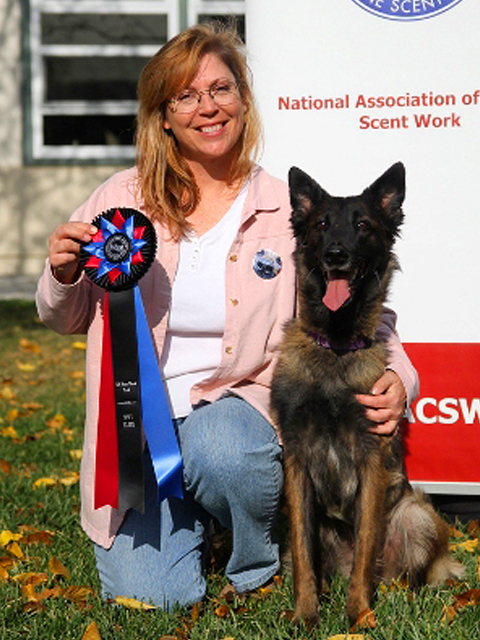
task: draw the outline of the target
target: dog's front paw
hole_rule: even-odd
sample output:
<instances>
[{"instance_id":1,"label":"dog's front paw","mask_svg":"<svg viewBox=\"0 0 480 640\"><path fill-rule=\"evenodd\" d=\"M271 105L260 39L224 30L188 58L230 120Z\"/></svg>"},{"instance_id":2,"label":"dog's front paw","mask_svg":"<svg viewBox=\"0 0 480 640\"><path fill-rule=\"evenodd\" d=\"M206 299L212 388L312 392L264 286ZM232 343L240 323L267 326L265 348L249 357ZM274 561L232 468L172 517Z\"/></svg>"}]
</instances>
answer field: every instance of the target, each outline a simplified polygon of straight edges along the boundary
<instances>
[{"instance_id":1,"label":"dog's front paw","mask_svg":"<svg viewBox=\"0 0 480 640\"><path fill-rule=\"evenodd\" d=\"M308 628L309 628L317 624L319 620L318 605L318 601L317 597L311 597L307 598L298 599L295 603L294 615L292 620L294 624L299 625L302 620Z\"/></svg>"},{"instance_id":2,"label":"dog's front paw","mask_svg":"<svg viewBox=\"0 0 480 640\"><path fill-rule=\"evenodd\" d=\"M361 628L368 628L372 629L376 627L376 621L374 613L368 606L364 606L364 603L360 604L359 602L349 598L347 602L346 612L352 631Z\"/></svg>"}]
</instances>

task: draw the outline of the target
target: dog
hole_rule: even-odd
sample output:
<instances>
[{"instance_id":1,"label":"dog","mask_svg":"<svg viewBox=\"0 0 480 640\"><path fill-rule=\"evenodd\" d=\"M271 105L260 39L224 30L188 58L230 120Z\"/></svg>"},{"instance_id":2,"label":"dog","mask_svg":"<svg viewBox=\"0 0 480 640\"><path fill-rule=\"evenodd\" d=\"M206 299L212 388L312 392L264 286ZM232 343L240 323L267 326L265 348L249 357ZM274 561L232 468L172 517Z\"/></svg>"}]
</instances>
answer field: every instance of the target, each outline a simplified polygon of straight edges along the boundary
<instances>
[{"instance_id":1,"label":"dog","mask_svg":"<svg viewBox=\"0 0 480 640\"><path fill-rule=\"evenodd\" d=\"M294 257L298 284L299 316L287 324L272 382L271 411L285 448L285 491L289 515L295 604L294 621L318 622L319 595L327 578L337 570L350 577L345 613L353 626L369 613L376 582L405 577L413 587L426 583L433 586L462 575L462 566L450 557L448 524L438 515L422 492L412 489L405 471L401 432L385 437L369 432L370 423L355 394L368 393L386 369L386 346L376 333L396 261L392 249L404 218L402 208L405 192L405 168L399 161L358 196L332 197L305 172L293 166L288 175L292 208L291 222L296 243Z\"/></svg>"}]
</instances>

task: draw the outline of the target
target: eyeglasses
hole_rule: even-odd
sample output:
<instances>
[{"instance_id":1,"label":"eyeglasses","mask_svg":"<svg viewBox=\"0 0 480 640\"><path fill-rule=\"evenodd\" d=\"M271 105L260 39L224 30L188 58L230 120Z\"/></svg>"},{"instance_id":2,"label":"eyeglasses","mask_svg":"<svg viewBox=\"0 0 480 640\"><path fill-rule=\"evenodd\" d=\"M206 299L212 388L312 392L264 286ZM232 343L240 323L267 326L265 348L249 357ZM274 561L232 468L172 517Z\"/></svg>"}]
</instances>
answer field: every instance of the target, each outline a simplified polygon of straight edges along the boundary
<instances>
[{"instance_id":1,"label":"eyeglasses","mask_svg":"<svg viewBox=\"0 0 480 640\"><path fill-rule=\"evenodd\" d=\"M222 107L232 104L238 99L238 88L236 82L222 81L205 90L197 91L193 89L189 89L184 91L170 100L169 105L172 111L181 114L186 114L194 112L199 106L202 96L208 94L217 106Z\"/></svg>"}]
</instances>

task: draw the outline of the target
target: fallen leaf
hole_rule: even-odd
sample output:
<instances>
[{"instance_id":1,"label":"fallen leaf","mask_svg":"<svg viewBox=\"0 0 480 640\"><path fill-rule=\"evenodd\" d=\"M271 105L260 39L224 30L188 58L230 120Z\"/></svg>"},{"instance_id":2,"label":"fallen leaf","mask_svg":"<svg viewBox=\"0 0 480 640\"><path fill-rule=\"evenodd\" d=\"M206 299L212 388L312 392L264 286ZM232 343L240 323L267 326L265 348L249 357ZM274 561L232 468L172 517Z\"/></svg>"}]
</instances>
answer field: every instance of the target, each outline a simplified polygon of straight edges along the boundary
<instances>
[{"instance_id":1,"label":"fallen leaf","mask_svg":"<svg viewBox=\"0 0 480 640\"><path fill-rule=\"evenodd\" d=\"M3 530L0 534L0 546L5 547L11 543L11 542L15 542L21 539L23 534L19 533L13 533L9 530Z\"/></svg>"},{"instance_id":2,"label":"fallen leaf","mask_svg":"<svg viewBox=\"0 0 480 640\"><path fill-rule=\"evenodd\" d=\"M451 622L456 615L457 613L456 608L453 606L444 606L443 613L442 617L440 621L441 623L445 623L447 624Z\"/></svg>"},{"instance_id":3,"label":"fallen leaf","mask_svg":"<svg viewBox=\"0 0 480 640\"><path fill-rule=\"evenodd\" d=\"M81 341L77 341L72 344L72 348L79 350L86 350L86 342Z\"/></svg>"},{"instance_id":4,"label":"fallen leaf","mask_svg":"<svg viewBox=\"0 0 480 640\"><path fill-rule=\"evenodd\" d=\"M60 430L65 425L67 421L65 416L62 414L56 414L55 416L46 422L46 426L54 430Z\"/></svg>"},{"instance_id":5,"label":"fallen leaf","mask_svg":"<svg viewBox=\"0 0 480 640\"><path fill-rule=\"evenodd\" d=\"M11 577L15 581L25 585L30 584L35 586L36 585L44 583L47 581L48 577L46 573L24 572Z\"/></svg>"},{"instance_id":6,"label":"fallen leaf","mask_svg":"<svg viewBox=\"0 0 480 640\"><path fill-rule=\"evenodd\" d=\"M1 459L0 462L0 470L6 475L10 474L12 469L11 465L7 460Z\"/></svg>"},{"instance_id":7,"label":"fallen leaf","mask_svg":"<svg viewBox=\"0 0 480 640\"><path fill-rule=\"evenodd\" d=\"M41 349L39 345L37 343L30 341L26 339L21 339L19 343L22 350L33 353L37 353L37 354L41 353Z\"/></svg>"},{"instance_id":8,"label":"fallen leaf","mask_svg":"<svg viewBox=\"0 0 480 640\"><path fill-rule=\"evenodd\" d=\"M6 415L6 421L8 422L12 422L18 418L19 414L20 413L18 409L12 409L8 411Z\"/></svg>"},{"instance_id":9,"label":"fallen leaf","mask_svg":"<svg viewBox=\"0 0 480 640\"><path fill-rule=\"evenodd\" d=\"M35 544L42 543L48 545L52 544L55 533L50 531L44 530L46 531L35 531L27 534L22 537L20 541L23 544Z\"/></svg>"},{"instance_id":10,"label":"fallen leaf","mask_svg":"<svg viewBox=\"0 0 480 640\"><path fill-rule=\"evenodd\" d=\"M62 576L69 580L70 578L70 574L67 568L55 557L51 557L49 561L49 569L51 573L55 576Z\"/></svg>"},{"instance_id":11,"label":"fallen leaf","mask_svg":"<svg viewBox=\"0 0 480 640\"><path fill-rule=\"evenodd\" d=\"M21 559L25 558L23 552L17 542L12 542L6 547L7 551L17 558Z\"/></svg>"},{"instance_id":12,"label":"fallen leaf","mask_svg":"<svg viewBox=\"0 0 480 640\"><path fill-rule=\"evenodd\" d=\"M98 627L95 621L89 624L82 637L82 640L102 640L99 632Z\"/></svg>"},{"instance_id":13,"label":"fallen leaf","mask_svg":"<svg viewBox=\"0 0 480 640\"><path fill-rule=\"evenodd\" d=\"M232 603L235 597L236 593L235 589L231 583L228 583L221 591L219 595L219 599L223 599L224 600L228 603Z\"/></svg>"},{"instance_id":14,"label":"fallen leaf","mask_svg":"<svg viewBox=\"0 0 480 640\"><path fill-rule=\"evenodd\" d=\"M4 384L3 388L0 391L0 398L1 398L8 401L15 399L16 396L12 389L11 384Z\"/></svg>"},{"instance_id":15,"label":"fallen leaf","mask_svg":"<svg viewBox=\"0 0 480 640\"><path fill-rule=\"evenodd\" d=\"M82 449L74 449L69 451L69 456L70 454L71 459L76 460L80 460L82 457L83 453Z\"/></svg>"},{"instance_id":16,"label":"fallen leaf","mask_svg":"<svg viewBox=\"0 0 480 640\"><path fill-rule=\"evenodd\" d=\"M477 537L476 539L472 540L468 540L464 542L460 543L457 544L457 548L463 549L470 553L473 553L477 548L479 544L479 541Z\"/></svg>"},{"instance_id":17,"label":"fallen leaf","mask_svg":"<svg viewBox=\"0 0 480 640\"><path fill-rule=\"evenodd\" d=\"M85 373L82 371L74 371L72 372L67 372L67 375L71 378L75 380L83 380L85 377Z\"/></svg>"},{"instance_id":18,"label":"fallen leaf","mask_svg":"<svg viewBox=\"0 0 480 640\"><path fill-rule=\"evenodd\" d=\"M479 531L479 524L478 520L474 520L469 522L468 527L468 534L473 538L478 537Z\"/></svg>"},{"instance_id":19,"label":"fallen leaf","mask_svg":"<svg viewBox=\"0 0 480 640\"><path fill-rule=\"evenodd\" d=\"M74 484L79 482L79 480L80 476L78 472L73 472L73 471L67 474L59 480L60 484L64 485L65 486L70 486Z\"/></svg>"},{"instance_id":20,"label":"fallen leaf","mask_svg":"<svg viewBox=\"0 0 480 640\"><path fill-rule=\"evenodd\" d=\"M88 587L85 587L70 585L63 591L63 597L68 600L78 604L86 602L87 598L95 595L94 590Z\"/></svg>"},{"instance_id":21,"label":"fallen leaf","mask_svg":"<svg viewBox=\"0 0 480 640\"><path fill-rule=\"evenodd\" d=\"M466 606L474 606L480 603L480 589L471 589L463 593L455 596L455 605L454 605L456 609L462 608Z\"/></svg>"},{"instance_id":22,"label":"fallen leaf","mask_svg":"<svg viewBox=\"0 0 480 640\"><path fill-rule=\"evenodd\" d=\"M150 610L157 608L153 605L152 605L139 601L135 599L121 596L116 596L114 601L118 604L126 607L131 609Z\"/></svg>"},{"instance_id":23,"label":"fallen leaf","mask_svg":"<svg viewBox=\"0 0 480 640\"><path fill-rule=\"evenodd\" d=\"M353 626L354 629L359 627L364 628L374 629L377 625L374 613L371 609L366 609L365 611L361 612Z\"/></svg>"},{"instance_id":24,"label":"fallen leaf","mask_svg":"<svg viewBox=\"0 0 480 640\"><path fill-rule=\"evenodd\" d=\"M230 614L230 608L227 604L222 604L216 608L214 612L216 616L220 618L224 618Z\"/></svg>"},{"instance_id":25,"label":"fallen leaf","mask_svg":"<svg viewBox=\"0 0 480 640\"><path fill-rule=\"evenodd\" d=\"M22 404L21 403L21 407L28 410L30 412L32 412L40 410L44 405L40 403L36 402L30 402Z\"/></svg>"},{"instance_id":26,"label":"fallen leaf","mask_svg":"<svg viewBox=\"0 0 480 640\"><path fill-rule=\"evenodd\" d=\"M329 637L328 640L364 640L365 636L361 634L338 634Z\"/></svg>"},{"instance_id":27,"label":"fallen leaf","mask_svg":"<svg viewBox=\"0 0 480 640\"><path fill-rule=\"evenodd\" d=\"M477 559L478 563L477 570L477 574L479 582L480 582L480 557L478 558Z\"/></svg>"},{"instance_id":28,"label":"fallen leaf","mask_svg":"<svg viewBox=\"0 0 480 640\"><path fill-rule=\"evenodd\" d=\"M30 363L26 363L18 362L17 360L16 364L18 369L23 372L32 372L36 370L36 365L34 365Z\"/></svg>"},{"instance_id":29,"label":"fallen leaf","mask_svg":"<svg viewBox=\"0 0 480 640\"><path fill-rule=\"evenodd\" d=\"M33 487L36 489L42 487L51 486L57 484L57 482L54 478L48 477L42 477L44 478L39 478L33 483Z\"/></svg>"},{"instance_id":30,"label":"fallen leaf","mask_svg":"<svg viewBox=\"0 0 480 640\"><path fill-rule=\"evenodd\" d=\"M9 427L5 427L1 429L0 434L4 437L9 437L13 439L18 439L18 435L14 427L10 426Z\"/></svg>"},{"instance_id":31,"label":"fallen leaf","mask_svg":"<svg viewBox=\"0 0 480 640\"><path fill-rule=\"evenodd\" d=\"M0 559L0 567L7 569L9 569L13 567L17 562L15 559L10 556L1 556Z\"/></svg>"},{"instance_id":32,"label":"fallen leaf","mask_svg":"<svg viewBox=\"0 0 480 640\"><path fill-rule=\"evenodd\" d=\"M5 567L1 566L0 567L0 582L4 582L8 580L10 576L9 575L8 571Z\"/></svg>"}]
</instances>

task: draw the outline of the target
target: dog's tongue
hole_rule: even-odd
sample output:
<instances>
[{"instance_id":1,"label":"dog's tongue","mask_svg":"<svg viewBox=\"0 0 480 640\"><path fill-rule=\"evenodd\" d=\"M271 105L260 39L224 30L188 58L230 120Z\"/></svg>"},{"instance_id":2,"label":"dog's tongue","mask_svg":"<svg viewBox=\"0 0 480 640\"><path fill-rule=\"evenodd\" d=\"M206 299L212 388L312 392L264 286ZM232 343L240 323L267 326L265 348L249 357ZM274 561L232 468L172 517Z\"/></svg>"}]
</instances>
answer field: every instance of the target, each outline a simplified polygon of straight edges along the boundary
<instances>
[{"instance_id":1,"label":"dog's tongue","mask_svg":"<svg viewBox=\"0 0 480 640\"><path fill-rule=\"evenodd\" d=\"M347 278L335 277L328 280L327 285L327 290L323 298L323 302L327 308L335 312L350 298L349 281Z\"/></svg>"}]
</instances>

